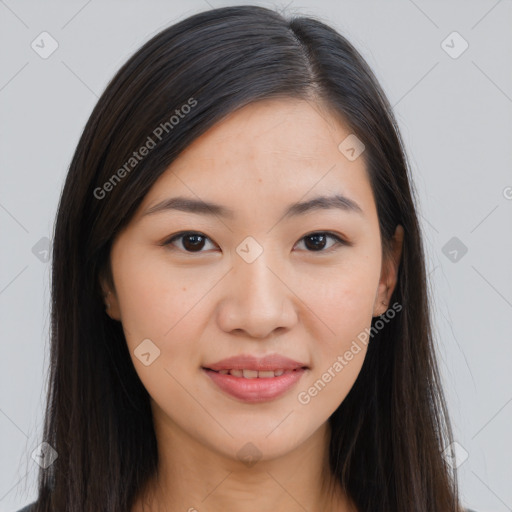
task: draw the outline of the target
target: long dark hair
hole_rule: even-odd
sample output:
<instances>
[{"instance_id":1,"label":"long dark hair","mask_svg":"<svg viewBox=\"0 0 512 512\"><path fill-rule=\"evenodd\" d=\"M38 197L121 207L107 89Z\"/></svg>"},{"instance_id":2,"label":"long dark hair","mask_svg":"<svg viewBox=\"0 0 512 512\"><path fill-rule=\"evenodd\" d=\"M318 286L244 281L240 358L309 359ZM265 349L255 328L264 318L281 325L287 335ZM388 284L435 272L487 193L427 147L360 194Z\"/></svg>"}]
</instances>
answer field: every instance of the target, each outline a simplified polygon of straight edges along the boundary
<instances>
[{"instance_id":1,"label":"long dark hair","mask_svg":"<svg viewBox=\"0 0 512 512\"><path fill-rule=\"evenodd\" d=\"M402 306L396 317L372 337L361 372L345 400L331 416L330 469L361 512L411 512L458 511L457 480L440 452L451 443L452 436L437 368L431 330L424 253L406 156L392 109L371 70L353 46L344 37L320 21L310 17L284 17L273 10L252 6L237 6L201 12L163 30L142 46L120 69L101 96L86 125L73 157L61 196L53 241L51 363L43 439L57 451L58 457L48 468L40 470L37 512L123 512L131 508L138 493L157 470L157 447L148 395L133 366L120 323L106 316L99 277L111 278L108 260L113 239L127 224L154 182L189 144L231 112L247 104L267 98L294 98L324 102L366 146L364 155L378 212L383 254L389 253L390 241L398 224L404 227L404 243L397 284L391 300ZM131 161L132 153L148 142L148 137L157 142L143 159Z\"/></svg>"}]
</instances>

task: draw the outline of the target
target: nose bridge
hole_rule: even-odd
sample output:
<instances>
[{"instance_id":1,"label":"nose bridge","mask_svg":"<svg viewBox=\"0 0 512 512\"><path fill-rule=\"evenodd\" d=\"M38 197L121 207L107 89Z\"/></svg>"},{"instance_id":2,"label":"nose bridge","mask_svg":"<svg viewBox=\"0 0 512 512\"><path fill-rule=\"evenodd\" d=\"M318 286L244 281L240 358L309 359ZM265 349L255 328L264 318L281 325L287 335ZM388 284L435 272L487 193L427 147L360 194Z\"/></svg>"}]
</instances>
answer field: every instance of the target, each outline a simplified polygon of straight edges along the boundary
<instances>
[{"instance_id":1,"label":"nose bridge","mask_svg":"<svg viewBox=\"0 0 512 512\"><path fill-rule=\"evenodd\" d=\"M242 243L237 250L250 248L247 252L235 255L233 262L233 270L227 296L225 296L224 311L221 316L225 321L223 327L226 330L240 329L255 337L265 337L278 328L291 326L294 320L295 315L292 303L288 303L290 291L285 284L285 279L279 273L283 266L279 264L278 259L272 251L267 249L263 250L253 259L255 246L250 245L246 246ZM246 256L253 251L251 257Z\"/></svg>"},{"instance_id":2,"label":"nose bridge","mask_svg":"<svg viewBox=\"0 0 512 512\"><path fill-rule=\"evenodd\" d=\"M235 257L234 268L234 277L237 282L236 287L237 302L255 306L261 311L266 310L272 310L276 302L281 303L283 298L284 288L283 284L276 275L278 273L275 269L280 267L272 255L272 251L267 249L262 251L254 260L245 259L243 255Z\"/></svg>"}]
</instances>

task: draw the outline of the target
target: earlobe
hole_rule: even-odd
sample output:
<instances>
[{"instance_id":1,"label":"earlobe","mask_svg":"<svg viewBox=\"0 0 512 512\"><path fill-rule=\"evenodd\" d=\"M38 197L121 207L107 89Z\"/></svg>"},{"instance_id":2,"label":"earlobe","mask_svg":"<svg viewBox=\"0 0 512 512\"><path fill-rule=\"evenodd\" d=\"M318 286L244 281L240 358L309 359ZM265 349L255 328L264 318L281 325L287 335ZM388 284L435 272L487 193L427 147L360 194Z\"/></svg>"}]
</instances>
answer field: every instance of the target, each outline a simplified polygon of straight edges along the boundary
<instances>
[{"instance_id":1,"label":"earlobe","mask_svg":"<svg viewBox=\"0 0 512 512\"><path fill-rule=\"evenodd\" d=\"M383 315L387 311L388 307L388 302L387 300L388 292L387 288L384 288L384 291L377 294L376 299L374 303L373 313L372 317L377 317ZM379 289L380 291L380 284Z\"/></svg>"},{"instance_id":2,"label":"earlobe","mask_svg":"<svg viewBox=\"0 0 512 512\"><path fill-rule=\"evenodd\" d=\"M105 303L107 311L108 310L110 309L111 305L109 301L109 297L111 294L110 290L105 296L104 294Z\"/></svg>"},{"instance_id":3,"label":"earlobe","mask_svg":"<svg viewBox=\"0 0 512 512\"><path fill-rule=\"evenodd\" d=\"M104 294L105 312L108 316L114 320L120 321L120 315L116 296L112 292L108 291L107 294Z\"/></svg>"},{"instance_id":4,"label":"earlobe","mask_svg":"<svg viewBox=\"0 0 512 512\"><path fill-rule=\"evenodd\" d=\"M105 312L108 316L114 320L120 320L119 308L118 307L117 299L114 293L111 291L109 286L104 278L100 279L100 283L103 295L103 299L105 307Z\"/></svg>"}]
</instances>

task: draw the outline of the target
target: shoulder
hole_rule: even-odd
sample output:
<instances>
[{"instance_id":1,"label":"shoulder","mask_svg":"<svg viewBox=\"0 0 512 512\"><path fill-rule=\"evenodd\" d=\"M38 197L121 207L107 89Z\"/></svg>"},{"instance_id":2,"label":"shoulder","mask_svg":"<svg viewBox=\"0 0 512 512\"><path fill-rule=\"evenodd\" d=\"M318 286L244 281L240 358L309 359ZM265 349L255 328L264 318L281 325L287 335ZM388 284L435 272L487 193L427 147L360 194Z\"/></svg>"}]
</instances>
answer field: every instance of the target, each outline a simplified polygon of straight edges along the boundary
<instances>
[{"instance_id":1,"label":"shoulder","mask_svg":"<svg viewBox=\"0 0 512 512\"><path fill-rule=\"evenodd\" d=\"M36 503L37 502L33 502L16 512L32 512Z\"/></svg>"}]
</instances>

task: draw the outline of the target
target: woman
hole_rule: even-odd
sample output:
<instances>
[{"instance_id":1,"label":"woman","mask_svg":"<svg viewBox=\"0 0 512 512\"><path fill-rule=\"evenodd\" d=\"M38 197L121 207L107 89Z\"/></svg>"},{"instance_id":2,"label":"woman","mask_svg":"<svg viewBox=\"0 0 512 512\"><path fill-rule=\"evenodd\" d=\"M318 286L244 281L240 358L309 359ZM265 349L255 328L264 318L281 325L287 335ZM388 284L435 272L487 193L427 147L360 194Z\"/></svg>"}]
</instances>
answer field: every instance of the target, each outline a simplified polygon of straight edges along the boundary
<instances>
[{"instance_id":1,"label":"woman","mask_svg":"<svg viewBox=\"0 0 512 512\"><path fill-rule=\"evenodd\" d=\"M422 242L405 154L390 106L369 67L350 43L333 29L313 18L286 18L262 7L244 6L211 10L188 18L154 36L117 73L95 107L76 150L61 197L53 244L51 376L44 434L48 467L41 470L35 512L282 510L461 512L455 476L446 460L452 438L433 348Z\"/></svg>"}]
</instances>

